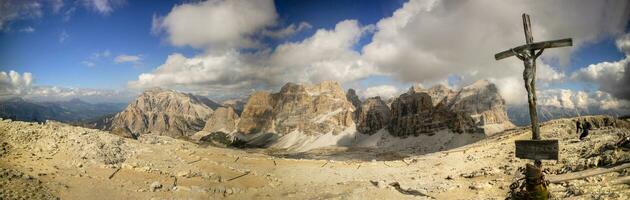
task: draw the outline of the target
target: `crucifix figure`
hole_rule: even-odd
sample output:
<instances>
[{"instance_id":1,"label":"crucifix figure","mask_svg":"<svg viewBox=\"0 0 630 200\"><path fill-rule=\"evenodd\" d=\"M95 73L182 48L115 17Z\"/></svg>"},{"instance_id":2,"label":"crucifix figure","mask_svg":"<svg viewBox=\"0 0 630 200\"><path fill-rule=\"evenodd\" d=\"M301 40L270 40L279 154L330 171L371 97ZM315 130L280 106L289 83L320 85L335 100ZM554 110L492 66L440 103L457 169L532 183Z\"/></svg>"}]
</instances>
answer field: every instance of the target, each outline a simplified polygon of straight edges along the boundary
<instances>
[{"instance_id":1,"label":"crucifix figure","mask_svg":"<svg viewBox=\"0 0 630 200\"><path fill-rule=\"evenodd\" d=\"M568 38L559 40L547 41L534 43L531 28L530 15L524 14L522 15L526 44L495 54L495 59L498 60L512 56L516 57L523 61L524 65L523 78L527 92L532 134L532 140L516 141L516 157L536 160L533 165L527 163L525 172L526 180L526 187L529 198L536 199L547 199L549 196L542 172L542 159L547 159L558 160L558 140L541 140L536 107L536 91L535 86L536 64L536 59L543 53L544 49L549 48L572 46L572 39Z\"/></svg>"},{"instance_id":2,"label":"crucifix figure","mask_svg":"<svg viewBox=\"0 0 630 200\"><path fill-rule=\"evenodd\" d=\"M535 77L536 73L536 64L535 60L542 54L545 48L551 48L568 46L572 46L572 39L568 38L559 40L547 41L534 43L531 28L531 24L529 16L528 14L522 14L525 37L526 39L526 44L501 52L495 55L495 59L498 60L506 58L511 56L515 56L524 62L524 68L523 77L525 82L525 86L528 93L528 100L531 124L532 132L532 139L539 140L540 136L536 107Z\"/></svg>"}]
</instances>

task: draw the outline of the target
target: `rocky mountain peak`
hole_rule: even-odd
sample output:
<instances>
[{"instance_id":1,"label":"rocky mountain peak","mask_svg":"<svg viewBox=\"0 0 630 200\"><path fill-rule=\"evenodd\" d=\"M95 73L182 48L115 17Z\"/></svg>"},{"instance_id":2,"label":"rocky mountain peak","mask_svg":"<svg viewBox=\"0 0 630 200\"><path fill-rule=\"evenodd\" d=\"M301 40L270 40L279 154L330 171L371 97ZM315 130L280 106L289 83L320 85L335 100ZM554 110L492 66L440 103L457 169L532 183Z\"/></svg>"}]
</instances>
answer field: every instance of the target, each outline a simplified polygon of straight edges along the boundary
<instances>
[{"instance_id":1,"label":"rocky mountain peak","mask_svg":"<svg viewBox=\"0 0 630 200\"><path fill-rule=\"evenodd\" d=\"M495 85L486 80L482 80L476 82L457 91L453 91L449 88L443 85L437 85L427 90L416 87L411 87L408 93L403 94L392 102L391 107L392 119L389 127L390 133L397 136L401 136L425 134L432 134L442 129L450 129L456 132L482 132L487 134L491 134L513 126L508 119L504 100L500 95Z\"/></svg>"},{"instance_id":2,"label":"rocky mountain peak","mask_svg":"<svg viewBox=\"0 0 630 200\"><path fill-rule=\"evenodd\" d=\"M111 128L114 133L130 137L136 137L141 134L152 134L165 135L173 137L187 137L202 129L214 110L208 105L216 104L207 98L178 92L173 90L153 88L145 91L133 101L121 112L114 117Z\"/></svg>"},{"instance_id":3,"label":"rocky mountain peak","mask_svg":"<svg viewBox=\"0 0 630 200\"><path fill-rule=\"evenodd\" d=\"M386 103L378 96L366 99L362 104L357 110L357 131L367 134L373 134L379 130L387 126L390 122L390 110Z\"/></svg>"},{"instance_id":4,"label":"rocky mountain peak","mask_svg":"<svg viewBox=\"0 0 630 200\"><path fill-rule=\"evenodd\" d=\"M294 131L298 131L312 135L324 134L330 132L337 133L349 126L353 125L352 114L354 110L354 106L346 99L346 95L338 83L330 81L326 81L319 84L309 85L303 85L292 83L285 84L278 93L256 92L251 95L243 111L238 127L239 132L244 134L263 133L269 133L286 134Z\"/></svg>"},{"instance_id":5,"label":"rocky mountain peak","mask_svg":"<svg viewBox=\"0 0 630 200\"><path fill-rule=\"evenodd\" d=\"M357 118L360 111L361 106L361 102L354 89L350 88L346 93L346 99L355 107L354 120L357 121Z\"/></svg>"},{"instance_id":6,"label":"rocky mountain peak","mask_svg":"<svg viewBox=\"0 0 630 200\"><path fill-rule=\"evenodd\" d=\"M411 86L408 91L408 93L416 93L423 92L425 89L421 86L423 85L417 84L412 86Z\"/></svg>"}]
</instances>

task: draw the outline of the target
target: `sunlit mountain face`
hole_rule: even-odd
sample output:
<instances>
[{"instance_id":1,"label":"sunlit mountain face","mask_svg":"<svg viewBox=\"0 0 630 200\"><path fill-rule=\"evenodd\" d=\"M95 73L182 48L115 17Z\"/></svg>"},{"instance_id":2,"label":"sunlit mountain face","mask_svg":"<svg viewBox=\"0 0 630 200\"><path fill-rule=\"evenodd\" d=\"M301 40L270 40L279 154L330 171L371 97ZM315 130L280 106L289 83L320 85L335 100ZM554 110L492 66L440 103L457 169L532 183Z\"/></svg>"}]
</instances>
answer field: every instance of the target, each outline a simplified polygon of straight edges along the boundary
<instances>
[{"instance_id":1,"label":"sunlit mountain face","mask_svg":"<svg viewBox=\"0 0 630 200\"><path fill-rule=\"evenodd\" d=\"M630 194L627 166L630 161L630 1L620 0L599 1L401 0L173 0L151 1L108 0L0 0L0 199L450 199L537 199L542 196L563 199L626 199ZM539 124L529 121L536 110Z\"/></svg>"}]
</instances>

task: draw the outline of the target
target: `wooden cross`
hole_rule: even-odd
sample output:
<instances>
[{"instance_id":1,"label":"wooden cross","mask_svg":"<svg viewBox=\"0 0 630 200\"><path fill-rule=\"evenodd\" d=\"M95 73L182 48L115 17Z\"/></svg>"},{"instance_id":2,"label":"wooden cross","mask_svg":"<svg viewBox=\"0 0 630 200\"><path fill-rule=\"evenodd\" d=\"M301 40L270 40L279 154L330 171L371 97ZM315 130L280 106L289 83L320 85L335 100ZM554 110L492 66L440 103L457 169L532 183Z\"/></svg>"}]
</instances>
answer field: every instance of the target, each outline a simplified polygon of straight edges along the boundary
<instances>
[{"instance_id":1,"label":"wooden cross","mask_svg":"<svg viewBox=\"0 0 630 200\"><path fill-rule=\"evenodd\" d=\"M522 15L526 44L495 54L495 59L498 60L512 56L516 56L524 62L525 69L523 73L523 77L525 82L525 86L528 93L528 100L532 132L532 140L540 140L540 132L538 124L538 120L536 106L535 76L536 74L536 58L540 56L546 48L554 48L559 47L572 46L572 39L570 38L548 41L534 43L531 28L530 15L524 14Z\"/></svg>"},{"instance_id":2,"label":"wooden cross","mask_svg":"<svg viewBox=\"0 0 630 200\"><path fill-rule=\"evenodd\" d=\"M526 44L495 54L495 59L498 60L513 56L517 57L523 61L524 67L523 77L528 95L528 101L531 124L532 136L532 140L526 140L516 141L516 156L520 158L531 159L536 160L536 165L541 167L540 160L546 159L558 160L558 140L541 140L536 107L536 93L535 86L536 64L536 59L543 53L544 49L549 48L572 46L572 38L548 41L534 43L532 34L530 18L526 13L522 15Z\"/></svg>"},{"instance_id":3,"label":"wooden cross","mask_svg":"<svg viewBox=\"0 0 630 200\"><path fill-rule=\"evenodd\" d=\"M495 54L495 59L498 60L512 56L518 57L524 64L524 68L523 77L528 95L528 103L531 122L532 140L519 140L515 141L516 150L515 153L516 157L526 159L531 159L535 160L534 165L527 164L524 172L525 178L526 193L530 199L547 199L550 197L542 170L542 163L540 160L548 159L553 160L558 160L558 153L559 151L558 140L541 140L536 108L536 93L535 88L536 60L543 52L545 48L551 48L568 46L572 46L572 38L557 40L540 42L534 43L531 28L530 15L524 14L522 15L526 44Z\"/></svg>"}]
</instances>

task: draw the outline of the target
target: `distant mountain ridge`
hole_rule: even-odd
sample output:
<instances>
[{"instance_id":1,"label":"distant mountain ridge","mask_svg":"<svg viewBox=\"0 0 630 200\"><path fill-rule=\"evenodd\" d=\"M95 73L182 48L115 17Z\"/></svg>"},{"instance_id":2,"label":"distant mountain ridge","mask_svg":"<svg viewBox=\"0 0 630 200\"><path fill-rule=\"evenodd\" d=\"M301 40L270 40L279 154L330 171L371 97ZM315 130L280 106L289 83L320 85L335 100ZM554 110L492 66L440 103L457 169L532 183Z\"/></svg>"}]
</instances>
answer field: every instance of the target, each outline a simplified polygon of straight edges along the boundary
<instances>
[{"instance_id":1,"label":"distant mountain ridge","mask_svg":"<svg viewBox=\"0 0 630 200\"><path fill-rule=\"evenodd\" d=\"M556 119L563 118L568 118L589 115L606 115L618 117L618 116L622 116L625 114L612 110L604 110L592 107L587 109L579 108L570 108L554 106L544 105L538 105L537 108L538 118L540 122L543 122ZM529 109L527 105L512 105L507 107L507 112L510 119L515 125L521 126L525 126L530 124L530 120Z\"/></svg>"},{"instance_id":2,"label":"distant mountain ridge","mask_svg":"<svg viewBox=\"0 0 630 200\"><path fill-rule=\"evenodd\" d=\"M0 101L0 118L6 118L21 121L27 121L42 122L49 120L72 123L100 117L105 115L119 112L125 107L126 103L90 103L77 99L72 99L68 101L48 102L35 102L23 99L18 97L2 101Z\"/></svg>"}]
</instances>

